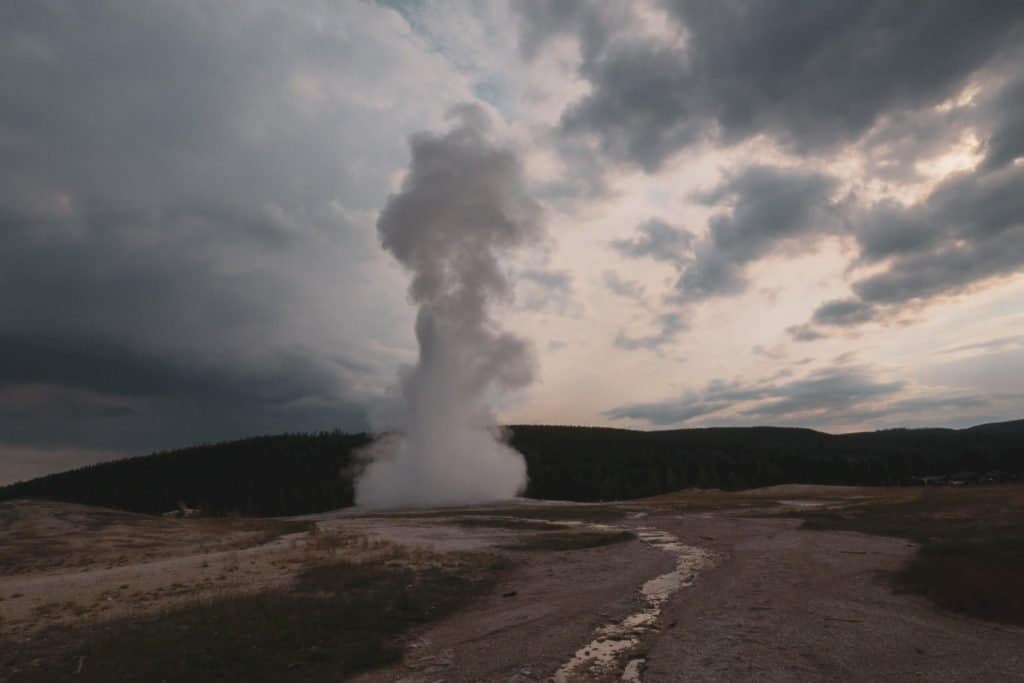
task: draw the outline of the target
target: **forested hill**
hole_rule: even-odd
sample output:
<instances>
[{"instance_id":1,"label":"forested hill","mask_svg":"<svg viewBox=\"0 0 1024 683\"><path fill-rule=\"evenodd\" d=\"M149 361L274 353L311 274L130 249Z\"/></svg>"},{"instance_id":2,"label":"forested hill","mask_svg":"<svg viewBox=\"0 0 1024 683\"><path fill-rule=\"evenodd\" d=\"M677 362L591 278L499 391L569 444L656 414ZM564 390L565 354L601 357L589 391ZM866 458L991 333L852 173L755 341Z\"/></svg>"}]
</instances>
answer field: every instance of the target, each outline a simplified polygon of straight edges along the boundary
<instances>
[{"instance_id":1,"label":"forested hill","mask_svg":"<svg viewBox=\"0 0 1024 683\"><path fill-rule=\"evenodd\" d=\"M16 484L0 489L0 500L27 497L42 498L97 505L146 513L160 513L178 508L179 504L212 514L281 515L301 514L350 506L353 500L352 477L347 470L354 451L370 442L369 435L334 433L292 434L259 437L156 453L151 455L101 463Z\"/></svg>"},{"instance_id":2,"label":"forested hill","mask_svg":"<svg viewBox=\"0 0 1024 683\"><path fill-rule=\"evenodd\" d=\"M1024 429L998 429L996 425L986 425L986 430L904 429L835 435L804 429L763 427L690 429L646 432L603 428L515 426L513 445L526 456L531 480L528 494L534 497L580 500L628 499L690 487L736 489L787 483L870 485L906 484L925 476L992 473L998 479L1024 479Z\"/></svg>"},{"instance_id":3,"label":"forested hill","mask_svg":"<svg viewBox=\"0 0 1024 683\"><path fill-rule=\"evenodd\" d=\"M635 498L691 487L736 489L785 483L858 484L871 485L909 483L918 477L991 473L998 480L1024 479L1024 420L965 429L894 430L838 435L803 429L761 427L693 429L647 432L593 427L511 426L511 444L526 457L530 479L528 497L589 501ZM352 505L355 452L370 441L370 435L334 433L309 435L285 434L195 447L90 466L0 488L0 500L27 497L47 498L153 513L172 510L180 504L213 514L294 515Z\"/></svg>"}]
</instances>

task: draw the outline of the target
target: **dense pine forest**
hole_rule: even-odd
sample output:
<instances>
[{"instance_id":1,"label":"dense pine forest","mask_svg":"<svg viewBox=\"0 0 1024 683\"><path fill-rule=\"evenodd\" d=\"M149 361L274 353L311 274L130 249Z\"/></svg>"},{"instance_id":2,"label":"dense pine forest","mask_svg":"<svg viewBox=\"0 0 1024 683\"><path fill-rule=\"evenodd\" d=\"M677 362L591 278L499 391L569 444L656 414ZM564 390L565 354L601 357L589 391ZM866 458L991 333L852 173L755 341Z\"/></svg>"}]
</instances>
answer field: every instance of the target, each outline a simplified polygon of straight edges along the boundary
<instances>
[{"instance_id":1,"label":"dense pine forest","mask_svg":"<svg viewBox=\"0 0 1024 683\"><path fill-rule=\"evenodd\" d=\"M592 427L511 426L510 443L526 457L530 481L526 493L528 497L588 501L637 498L690 487L737 489L785 483L851 484L859 485L912 484L926 477L954 477L961 481L1007 481L1024 479L1024 420L965 429L894 430L838 435L803 429L758 427L694 429L646 432ZM332 432L308 435L284 434L195 447L94 465L0 488L0 500L35 497L98 505L147 513L162 513L184 505L211 514L294 515L350 506L353 501L353 478L359 467L358 450L370 442L370 435Z\"/></svg>"}]
</instances>

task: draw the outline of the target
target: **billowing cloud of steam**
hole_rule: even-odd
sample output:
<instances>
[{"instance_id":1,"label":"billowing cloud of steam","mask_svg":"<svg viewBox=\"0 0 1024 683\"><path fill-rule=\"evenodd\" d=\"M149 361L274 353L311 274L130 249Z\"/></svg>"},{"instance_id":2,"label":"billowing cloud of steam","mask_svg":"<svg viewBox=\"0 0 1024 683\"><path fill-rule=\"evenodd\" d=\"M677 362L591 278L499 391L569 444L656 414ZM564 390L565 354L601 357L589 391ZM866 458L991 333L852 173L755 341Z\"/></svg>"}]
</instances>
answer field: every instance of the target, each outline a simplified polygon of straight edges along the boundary
<instances>
[{"instance_id":1,"label":"billowing cloud of steam","mask_svg":"<svg viewBox=\"0 0 1024 683\"><path fill-rule=\"evenodd\" d=\"M409 296L420 306L415 327L420 351L418 364L401 372L401 391L406 404L400 433L382 438L368 450L369 462L356 483L356 504L369 507L419 506L469 503L513 497L526 485L526 467L522 456L504 443L486 401L494 392L525 387L532 379L533 359L526 341L499 329L491 316L491 305L511 299L512 290L499 265L499 253L539 240L542 236L541 207L527 192L522 167L515 153L492 142L488 114L476 105L461 105L450 113L457 123L446 135L419 133L411 138L412 164L400 192L390 197L377 223L382 245L413 273Z\"/></svg>"}]
</instances>

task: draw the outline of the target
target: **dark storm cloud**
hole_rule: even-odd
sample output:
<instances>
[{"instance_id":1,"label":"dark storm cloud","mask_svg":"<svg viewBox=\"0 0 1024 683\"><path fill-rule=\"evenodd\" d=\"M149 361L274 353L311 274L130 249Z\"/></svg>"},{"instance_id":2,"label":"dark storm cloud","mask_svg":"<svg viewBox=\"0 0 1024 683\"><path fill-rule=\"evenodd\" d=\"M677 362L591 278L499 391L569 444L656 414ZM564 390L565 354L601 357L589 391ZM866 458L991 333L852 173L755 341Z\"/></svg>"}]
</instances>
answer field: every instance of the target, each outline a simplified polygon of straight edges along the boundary
<instances>
[{"instance_id":1,"label":"dark storm cloud","mask_svg":"<svg viewBox=\"0 0 1024 683\"><path fill-rule=\"evenodd\" d=\"M656 426L664 426L687 423L699 418L707 418L701 423L728 422L739 416L745 424L758 421L813 424L840 422L852 415L898 404L898 395L904 388L904 383L881 380L867 369L858 367L835 367L816 372L806 377L782 383L770 382L749 384L717 381L711 382L701 391L662 401L624 405L606 412L608 418L641 420ZM928 406L922 403L918 406L908 402L901 410L907 411ZM728 411L729 417L714 415Z\"/></svg>"},{"instance_id":2,"label":"dark storm cloud","mask_svg":"<svg viewBox=\"0 0 1024 683\"><path fill-rule=\"evenodd\" d=\"M382 136L378 111L367 114L330 80L373 65L381 75L403 72L373 39L323 30L321 9L295 3L287 12L264 3L6 3L0 10L0 78L6 94L0 107L0 235L0 386L4 399L0 444L65 445L125 451L284 430L366 427L360 405L370 370L350 359L349 329L375 328L375 319L361 314L367 262L376 257L371 233L359 233L349 215L374 209L385 199L390 175L407 155L403 136ZM333 319L311 311L320 298L346 288L351 294ZM352 170L352 158L377 160ZM360 4L355 13L380 11Z\"/></svg>"},{"instance_id":3,"label":"dark storm cloud","mask_svg":"<svg viewBox=\"0 0 1024 683\"><path fill-rule=\"evenodd\" d=\"M709 220L706 235L696 239L688 230L673 227L659 220L652 220L639 226L635 238L613 242L612 247L621 254L636 258L650 258L672 264L680 272L669 303L684 306L717 297L742 293L748 286L746 271L748 265L766 257L785 246L798 250L810 248L822 235L839 233L846 227L846 201L833 199L838 183L837 179L821 173L772 166L754 165L728 176L717 186L694 197L698 202L722 208ZM659 331L651 335L638 337L619 333L614 345L625 350L656 349L674 340L685 328L681 311L664 313L658 320ZM821 335L809 327L790 331L800 342L815 339Z\"/></svg>"},{"instance_id":4,"label":"dark storm cloud","mask_svg":"<svg viewBox=\"0 0 1024 683\"><path fill-rule=\"evenodd\" d=\"M854 298L824 303L812 316L815 323L849 326L892 315L935 299L968 290L995 278L1011 275L1024 268L1024 192L1024 165L1007 164L991 170L983 169L951 176L918 204L908 207L886 202L853 212L853 224L863 262L883 263L885 268L852 283Z\"/></svg>"},{"instance_id":5,"label":"dark storm cloud","mask_svg":"<svg viewBox=\"0 0 1024 683\"><path fill-rule=\"evenodd\" d=\"M54 385L90 391L102 395L134 399L202 396L214 401L230 401L247 400L270 403L285 403L309 396L331 397L338 379L299 355L282 353L264 366L251 368L224 366L211 357L205 364L197 358L191 362L180 357L162 357L133 349L84 339L56 339L45 337L21 338L7 336L0 339L0 387L15 385Z\"/></svg>"},{"instance_id":6,"label":"dark storm cloud","mask_svg":"<svg viewBox=\"0 0 1024 683\"><path fill-rule=\"evenodd\" d=\"M529 54L558 33L574 33L580 37L582 60L579 73L593 86L591 92L566 112L561 123L565 132L595 134L606 155L653 171L678 150L698 140L714 137L730 143L765 133L795 152L819 151L858 139L887 114L917 110L940 103L961 88L969 76L1018 38L1024 10L1014 1L974 4L948 0L921 5L888 0L862 2L769 0L729 2L679 0L662 3L683 38L670 42L641 35L627 16L609 16L585 3L524 3L520 42Z\"/></svg>"},{"instance_id":7,"label":"dark storm cloud","mask_svg":"<svg viewBox=\"0 0 1024 683\"><path fill-rule=\"evenodd\" d=\"M626 6L613 3L596 3L583 0L541 0L532 2L515 3L513 7L518 12L521 23L518 35L520 49L525 59L532 59L543 46L555 37L570 34L578 36L581 44L581 50L586 59L595 59L606 43L630 16Z\"/></svg>"},{"instance_id":8,"label":"dark storm cloud","mask_svg":"<svg viewBox=\"0 0 1024 683\"><path fill-rule=\"evenodd\" d=\"M1024 77L1019 72L1019 60L1015 65L1010 67L1014 77L993 95L978 105L990 121L989 132L985 140L986 156L982 166L987 170L998 168L1011 163L1024 156ZM1020 57L1019 51L1015 57Z\"/></svg>"},{"instance_id":9,"label":"dark storm cloud","mask_svg":"<svg viewBox=\"0 0 1024 683\"><path fill-rule=\"evenodd\" d=\"M729 209L712 217L709 222L707 235L695 243L693 261L684 267L676 286L681 301L697 301L716 296L739 293L746 288L747 283L744 271L746 264L766 256L784 242L810 234L822 234L836 230L838 223L838 207L829 199L836 186L835 179L818 173L767 166L751 166L726 180L713 190L698 197L703 203L728 205Z\"/></svg>"},{"instance_id":10,"label":"dark storm cloud","mask_svg":"<svg viewBox=\"0 0 1024 683\"><path fill-rule=\"evenodd\" d=\"M645 242L636 240L615 245L625 255L652 255L681 265L677 301L687 303L746 290L746 265L767 256L788 239L826 233L851 235L860 249L859 265L875 265L874 273L853 282L852 295L841 304L827 301L812 318L821 326L850 326L900 315L904 310L1018 271L1024 266L1021 186L1024 179L1024 81L1018 73L1024 32L1024 7L1012 1L977 4L940 0L922 5L889 0L816 2L667 0L659 4L677 35L645 34L642 21L625 8L615 14L591 3L531 3L523 12L519 38L528 57L557 35L573 35L580 40L580 74L591 86L590 92L563 113L560 130L579 145L591 140L604 159L657 171L667 159L694 142L736 143L763 135L792 154L819 156L851 149L859 153L872 177L892 181L923 180L920 163L943 154L965 140L978 139L983 157L978 169L950 177L926 199L911 208L888 200L872 205L851 195L833 204L834 179L760 169L738 175L704 200L734 204L711 221L706 237L695 240L683 261L673 249L644 250ZM793 338L808 341L824 335L809 324L790 329ZM973 95L960 98L969 85Z\"/></svg>"},{"instance_id":11,"label":"dark storm cloud","mask_svg":"<svg viewBox=\"0 0 1024 683\"><path fill-rule=\"evenodd\" d=\"M873 129L861 139L858 146L864 155L865 170L871 177L892 182L920 181L926 179L918 165L921 160L941 155L955 145L963 141L978 117L978 111L973 107L954 106L894 112L881 116Z\"/></svg>"},{"instance_id":12,"label":"dark storm cloud","mask_svg":"<svg viewBox=\"0 0 1024 683\"><path fill-rule=\"evenodd\" d=\"M929 247L942 237L940 231L925 217L892 200L883 200L861 214L854 219L857 240L860 250L860 258L866 261L877 261L902 254L912 253Z\"/></svg>"},{"instance_id":13,"label":"dark storm cloud","mask_svg":"<svg viewBox=\"0 0 1024 683\"><path fill-rule=\"evenodd\" d=\"M319 430L336 425L359 428L366 426L366 409L344 396L344 371L324 360L311 360L304 354L284 352L253 365L224 362L223 358L198 359L150 354L131 348L73 339L5 338L0 345L0 404L0 425L5 443L49 447L150 449L284 431Z\"/></svg>"},{"instance_id":14,"label":"dark storm cloud","mask_svg":"<svg viewBox=\"0 0 1024 683\"><path fill-rule=\"evenodd\" d=\"M747 284L745 269L747 264L767 256L783 244L792 244L796 238L832 233L841 228L843 207L831 199L838 183L836 179L823 174L779 167L754 165L729 176L716 187L695 197L701 203L725 208L710 219L706 235L697 239L689 230L672 226L658 219L652 219L638 226L636 235L630 239L613 241L611 247L623 255L634 258L649 258L671 264L680 271L673 298L678 303L689 303L745 291ZM630 344L622 348L643 348L647 346Z\"/></svg>"}]
</instances>

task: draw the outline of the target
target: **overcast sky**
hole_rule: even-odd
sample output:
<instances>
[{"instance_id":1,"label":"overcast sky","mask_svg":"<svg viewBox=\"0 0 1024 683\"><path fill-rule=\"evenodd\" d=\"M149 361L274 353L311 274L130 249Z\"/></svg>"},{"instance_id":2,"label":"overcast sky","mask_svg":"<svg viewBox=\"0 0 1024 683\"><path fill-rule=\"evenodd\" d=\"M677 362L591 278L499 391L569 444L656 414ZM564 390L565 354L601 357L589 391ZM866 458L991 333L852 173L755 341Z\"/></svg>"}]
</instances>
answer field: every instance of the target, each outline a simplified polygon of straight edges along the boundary
<instances>
[{"instance_id":1,"label":"overcast sky","mask_svg":"<svg viewBox=\"0 0 1024 683\"><path fill-rule=\"evenodd\" d=\"M0 6L0 483L113 457L262 433L365 428L393 402L397 371L417 358L409 274L380 246L376 219L410 168L410 135L449 130L451 108L474 103L491 117L494 134L522 163L528 190L543 209L546 237L502 263L515 294L493 317L533 344L537 380L496 404L502 421L656 428L769 424L847 431L902 426L953 426L1024 417L1024 43L1024 5L1018 2L826 0L573 2L568 0L328 2L299 0L31 1Z\"/></svg>"}]
</instances>

